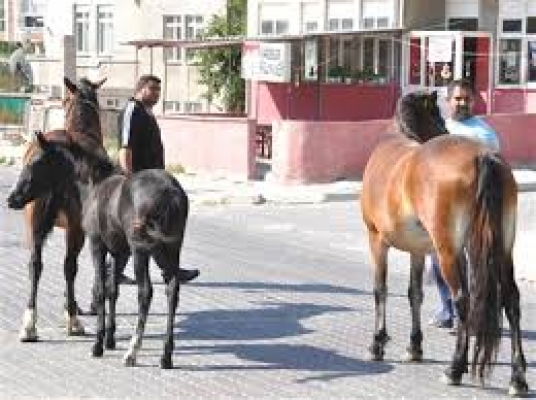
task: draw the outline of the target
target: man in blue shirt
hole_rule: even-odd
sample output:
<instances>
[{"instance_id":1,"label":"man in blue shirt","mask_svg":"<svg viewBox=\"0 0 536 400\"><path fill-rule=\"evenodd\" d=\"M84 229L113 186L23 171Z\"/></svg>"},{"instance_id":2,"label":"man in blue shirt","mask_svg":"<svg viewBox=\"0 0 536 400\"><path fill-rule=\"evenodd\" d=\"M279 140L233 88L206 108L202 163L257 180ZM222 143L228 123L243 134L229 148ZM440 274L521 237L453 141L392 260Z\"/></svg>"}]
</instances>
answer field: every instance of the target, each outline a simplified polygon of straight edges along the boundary
<instances>
[{"instance_id":1,"label":"man in blue shirt","mask_svg":"<svg viewBox=\"0 0 536 400\"><path fill-rule=\"evenodd\" d=\"M474 91L470 83L464 80L454 80L449 85L447 89L447 104L450 115L445 121L446 127L450 134L464 136L480 142L486 145L495 152L500 152L500 142L497 134L481 117L473 115L474 99ZM436 255L432 254L432 270L438 289L441 302L440 306L430 322L433 325L442 328L453 328L456 317L455 312L449 289L442 277L439 264Z\"/></svg>"}]
</instances>

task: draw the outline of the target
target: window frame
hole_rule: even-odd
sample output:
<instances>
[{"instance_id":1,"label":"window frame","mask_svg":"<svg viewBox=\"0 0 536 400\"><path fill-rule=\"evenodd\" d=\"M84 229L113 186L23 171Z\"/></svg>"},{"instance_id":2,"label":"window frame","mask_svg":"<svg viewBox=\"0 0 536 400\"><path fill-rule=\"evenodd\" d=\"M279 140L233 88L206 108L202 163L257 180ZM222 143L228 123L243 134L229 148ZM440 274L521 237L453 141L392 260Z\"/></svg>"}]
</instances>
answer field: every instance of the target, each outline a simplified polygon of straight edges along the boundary
<instances>
[{"instance_id":1,"label":"window frame","mask_svg":"<svg viewBox=\"0 0 536 400\"><path fill-rule=\"evenodd\" d=\"M90 55L91 51L91 45L90 41L91 35L91 5L74 4L74 21L75 43L76 54L80 56L86 56ZM85 36L83 31L82 37L86 40L81 40L85 46L80 46L79 35L79 26L85 27ZM79 19L78 14L85 15Z\"/></svg>"},{"instance_id":2,"label":"window frame","mask_svg":"<svg viewBox=\"0 0 536 400\"><path fill-rule=\"evenodd\" d=\"M114 6L111 4L97 4L96 7L96 52L98 56L108 56L112 54L114 49ZM109 48L106 48L106 37L101 29L101 28L106 26L110 27L109 38ZM104 9L108 10L102 14L110 14L101 19L101 9Z\"/></svg>"}]
</instances>

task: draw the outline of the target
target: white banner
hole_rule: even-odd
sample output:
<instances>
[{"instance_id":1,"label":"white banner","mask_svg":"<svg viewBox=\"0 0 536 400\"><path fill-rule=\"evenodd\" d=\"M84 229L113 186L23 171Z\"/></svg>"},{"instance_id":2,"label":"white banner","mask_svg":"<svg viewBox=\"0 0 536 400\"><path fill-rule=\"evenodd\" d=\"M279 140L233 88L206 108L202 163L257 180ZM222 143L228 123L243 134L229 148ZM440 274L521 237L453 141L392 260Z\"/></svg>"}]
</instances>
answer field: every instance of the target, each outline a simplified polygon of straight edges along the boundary
<instances>
[{"instance_id":1,"label":"white banner","mask_svg":"<svg viewBox=\"0 0 536 400\"><path fill-rule=\"evenodd\" d=\"M243 46L242 67L242 76L244 79L261 81L276 82L290 82L291 76L291 50L290 43L245 42Z\"/></svg>"}]
</instances>

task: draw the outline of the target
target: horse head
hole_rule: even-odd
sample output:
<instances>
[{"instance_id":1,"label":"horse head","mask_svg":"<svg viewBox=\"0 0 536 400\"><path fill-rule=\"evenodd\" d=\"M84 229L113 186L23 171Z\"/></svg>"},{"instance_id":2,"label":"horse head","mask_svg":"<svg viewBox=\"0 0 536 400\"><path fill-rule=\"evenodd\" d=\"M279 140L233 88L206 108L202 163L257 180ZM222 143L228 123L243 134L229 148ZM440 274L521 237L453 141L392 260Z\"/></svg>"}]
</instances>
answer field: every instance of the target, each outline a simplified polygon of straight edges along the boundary
<instances>
[{"instance_id":1,"label":"horse head","mask_svg":"<svg viewBox=\"0 0 536 400\"><path fill-rule=\"evenodd\" d=\"M28 203L48 192L61 191L67 184L80 183L84 184L91 183L97 183L109 176L120 171L112 162L104 150L94 149L89 152L78 144L55 142L47 139L40 131L36 136L38 149L29 155L16 183L8 197L8 207L15 209L21 209Z\"/></svg>"},{"instance_id":2,"label":"horse head","mask_svg":"<svg viewBox=\"0 0 536 400\"><path fill-rule=\"evenodd\" d=\"M65 76L64 81L66 89L66 95L63 104L65 111L65 129L70 140L83 145L88 141L88 146L98 144L102 144L102 133L100 119L100 107L98 99L98 90L106 80L105 78L97 82L92 82L85 78L80 79L78 83L74 83Z\"/></svg>"},{"instance_id":3,"label":"horse head","mask_svg":"<svg viewBox=\"0 0 536 400\"><path fill-rule=\"evenodd\" d=\"M9 207L15 209L21 209L28 203L51 191L60 190L66 182L73 182L75 178L75 172L73 162L65 151L57 144L48 141L42 133L37 133L37 142L40 150L34 152L28 159L20 173L17 181L10 193L7 200Z\"/></svg>"},{"instance_id":4,"label":"horse head","mask_svg":"<svg viewBox=\"0 0 536 400\"><path fill-rule=\"evenodd\" d=\"M417 141L423 143L437 136L448 133L441 112L437 103L437 92L428 93L423 91L406 94L398 100L395 113L395 118L399 131L409 138Z\"/></svg>"}]
</instances>

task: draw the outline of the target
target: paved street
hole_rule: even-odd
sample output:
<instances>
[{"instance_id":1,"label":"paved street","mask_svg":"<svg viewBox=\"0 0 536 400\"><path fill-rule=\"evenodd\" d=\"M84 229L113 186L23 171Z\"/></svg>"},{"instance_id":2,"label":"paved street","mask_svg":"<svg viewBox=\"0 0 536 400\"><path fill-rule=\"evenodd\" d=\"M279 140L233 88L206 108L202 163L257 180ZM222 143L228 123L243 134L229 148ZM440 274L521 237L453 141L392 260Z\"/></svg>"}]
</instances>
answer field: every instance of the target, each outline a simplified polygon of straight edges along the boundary
<instances>
[{"instance_id":1,"label":"paved street","mask_svg":"<svg viewBox=\"0 0 536 400\"><path fill-rule=\"evenodd\" d=\"M22 345L17 337L29 290L27 264L29 254L24 246L22 213L5 209L5 198L17 171L12 167L0 167L0 398L142 398L147 399L208 398L299 398L316 399L339 398L403 398L420 399L443 398L505 398L510 374L510 348L507 331L503 340L497 364L484 390L467 376L462 387L449 387L440 382L440 376L451 357L455 337L425 324L438 300L435 286L427 285L423 310L425 362L419 364L404 363L403 358L409 339L409 307L406 295L409 276L407 255L394 251L390 254L388 324L392 340L387 348L386 362L378 363L367 361L373 326L373 299L367 242L356 203L348 201L307 205L209 206L196 204L192 207L183 254L183 266L201 268L202 274L196 282L183 287L176 322L175 370L163 371L158 367L166 316L164 289L157 268L152 270L155 289L145 340L135 368L122 366L122 359L135 325L137 310L136 289L132 286L122 286L118 306L118 350L106 352L103 359L91 359L90 352L95 326L95 317L82 317L88 333L85 337L66 337L63 326L63 276L64 238L61 231L56 231L45 246L44 269L38 295L38 332L42 341ZM536 394L536 284L520 279L525 351L529 365L528 380L533 398ZM536 267L535 234L536 193L523 193L520 199L520 210L527 210L520 219L516 262L526 269ZM77 296L84 309L88 305L93 272L86 247L82 253L77 284Z\"/></svg>"}]
</instances>

